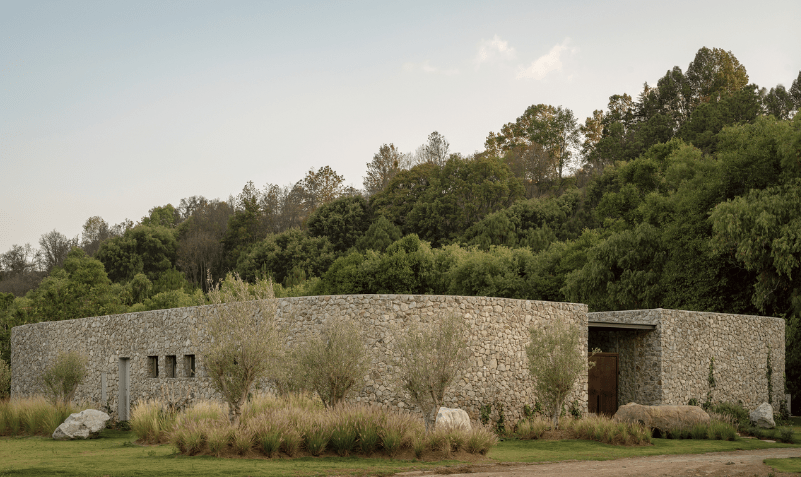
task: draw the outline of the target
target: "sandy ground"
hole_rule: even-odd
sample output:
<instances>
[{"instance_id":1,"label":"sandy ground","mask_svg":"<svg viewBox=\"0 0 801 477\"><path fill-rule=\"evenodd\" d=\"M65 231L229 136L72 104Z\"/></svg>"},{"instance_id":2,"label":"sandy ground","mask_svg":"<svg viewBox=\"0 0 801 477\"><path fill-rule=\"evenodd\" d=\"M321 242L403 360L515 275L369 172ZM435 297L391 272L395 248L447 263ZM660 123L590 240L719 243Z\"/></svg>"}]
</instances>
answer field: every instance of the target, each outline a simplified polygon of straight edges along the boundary
<instances>
[{"instance_id":1,"label":"sandy ground","mask_svg":"<svg viewBox=\"0 0 801 477\"><path fill-rule=\"evenodd\" d=\"M788 449L769 449L710 453L704 454L656 456L629 458L606 461L573 461L553 463L518 463L476 464L436 471L400 473L396 475L407 477L448 475L452 477L462 475L473 477L551 476L558 477L578 476L587 477L660 476L768 476L772 471L762 460L771 458L801 457L801 447ZM799 474L774 473L775 476L798 476Z\"/></svg>"}]
</instances>

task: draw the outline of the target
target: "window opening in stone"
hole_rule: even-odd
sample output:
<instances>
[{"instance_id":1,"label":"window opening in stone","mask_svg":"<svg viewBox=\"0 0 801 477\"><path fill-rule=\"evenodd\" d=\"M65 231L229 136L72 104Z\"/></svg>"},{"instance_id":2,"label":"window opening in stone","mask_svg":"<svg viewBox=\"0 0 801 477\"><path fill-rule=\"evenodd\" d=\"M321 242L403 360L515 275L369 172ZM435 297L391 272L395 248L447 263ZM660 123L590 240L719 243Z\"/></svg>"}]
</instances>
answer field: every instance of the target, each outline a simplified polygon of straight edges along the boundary
<instances>
[{"instance_id":1,"label":"window opening in stone","mask_svg":"<svg viewBox=\"0 0 801 477\"><path fill-rule=\"evenodd\" d=\"M153 378L158 378L158 356L148 356L148 377Z\"/></svg>"},{"instance_id":2,"label":"window opening in stone","mask_svg":"<svg viewBox=\"0 0 801 477\"><path fill-rule=\"evenodd\" d=\"M176 378L176 356L172 356L166 356L165 363L166 368L165 372L167 378Z\"/></svg>"},{"instance_id":3,"label":"window opening in stone","mask_svg":"<svg viewBox=\"0 0 801 477\"><path fill-rule=\"evenodd\" d=\"M184 355L184 377L195 377L195 355Z\"/></svg>"}]
</instances>

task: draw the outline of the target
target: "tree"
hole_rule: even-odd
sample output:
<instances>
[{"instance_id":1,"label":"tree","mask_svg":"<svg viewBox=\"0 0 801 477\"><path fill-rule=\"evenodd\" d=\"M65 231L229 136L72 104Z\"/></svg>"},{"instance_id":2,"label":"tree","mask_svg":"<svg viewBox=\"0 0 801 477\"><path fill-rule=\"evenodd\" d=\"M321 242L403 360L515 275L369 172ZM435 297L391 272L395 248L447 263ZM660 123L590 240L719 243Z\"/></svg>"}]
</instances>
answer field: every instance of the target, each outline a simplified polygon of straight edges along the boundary
<instances>
[{"instance_id":1,"label":"tree","mask_svg":"<svg viewBox=\"0 0 801 477\"><path fill-rule=\"evenodd\" d=\"M554 429L558 429L560 412L567 397L574 388L576 382L580 375L587 372L588 367L587 358L582 351L581 335L579 327L560 321L556 321L544 327L535 327L530 330L531 341L526 348L530 372L535 380L535 387L538 399L542 402L547 414L551 416Z\"/></svg>"},{"instance_id":2,"label":"tree","mask_svg":"<svg viewBox=\"0 0 801 477\"><path fill-rule=\"evenodd\" d=\"M386 143L379 148L379 152L374 155L372 161L367 164L367 174L363 182L365 192L368 197L383 190L394 176L401 170L403 159L403 155L392 143L388 145Z\"/></svg>"},{"instance_id":3,"label":"tree","mask_svg":"<svg viewBox=\"0 0 801 477\"><path fill-rule=\"evenodd\" d=\"M62 266L65 259L71 248L78 245L78 241L77 237L73 239L69 239L64 235L54 230L41 236L39 240L40 247L40 259L42 263L42 268L49 273L53 268Z\"/></svg>"},{"instance_id":4,"label":"tree","mask_svg":"<svg viewBox=\"0 0 801 477\"><path fill-rule=\"evenodd\" d=\"M786 90L784 86L780 84L770 90L762 99L766 113L775 117L780 120L785 120L791 118L794 112L797 108L795 101L791 93Z\"/></svg>"},{"instance_id":5,"label":"tree","mask_svg":"<svg viewBox=\"0 0 801 477\"><path fill-rule=\"evenodd\" d=\"M403 387L409 394L413 402L419 406L423 413L427 431L432 431L438 408L442 405L447 389L466 364L469 351L468 347L467 326L464 318L456 315L446 315L435 319L436 321L427 325L410 324L404 332L399 331L395 343L399 357L393 366L398 370Z\"/></svg>"},{"instance_id":6,"label":"tree","mask_svg":"<svg viewBox=\"0 0 801 477\"><path fill-rule=\"evenodd\" d=\"M277 305L271 281L257 280L251 287L237 276L229 274L226 279L209 288L208 298L211 304L216 305L213 312L206 315L202 328L206 335L202 343L203 365L211 381L212 387L221 394L229 406L229 421L238 427L242 407L255 382L269 378L271 369L281 354L276 317Z\"/></svg>"},{"instance_id":7,"label":"tree","mask_svg":"<svg viewBox=\"0 0 801 477\"><path fill-rule=\"evenodd\" d=\"M356 243L356 248L362 251L371 250L379 252L383 252L393 243L401 238L401 232L399 228L393 224L385 216L379 216L369 227L362 237Z\"/></svg>"},{"instance_id":8,"label":"tree","mask_svg":"<svg viewBox=\"0 0 801 477\"><path fill-rule=\"evenodd\" d=\"M300 269L308 276L322 276L337 256L333 246L327 237L311 237L305 232L298 229L291 229L280 234L270 234L265 239L242 252L237 263L237 270L245 280L252 280L265 274L280 283L285 282L291 271L296 268Z\"/></svg>"},{"instance_id":9,"label":"tree","mask_svg":"<svg viewBox=\"0 0 801 477\"><path fill-rule=\"evenodd\" d=\"M96 258L102 262L110 279L115 282L130 280L138 273L144 273L152 281L157 279L159 275L173 268L177 260L178 243L176 230L159 225L152 226L141 224L124 232L122 236L109 239L103 242L96 254Z\"/></svg>"},{"instance_id":10,"label":"tree","mask_svg":"<svg viewBox=\"0 0 801 477\"><path fill-rule=\"evenodd\" d=\"M200 204L193 208L191 215L182 222L178 228L178 243L176 264L184 273L189 281L195 285L206 286L205 277L211 274L213 280L218 280L224 277L224 248L221 242L226 233L228 221L235 211L228 203L215 200Z\"/></svg>"},{"instance_id":11,"label":"tree","mask_svg":"<svg viewBox=\"0 0 801 477\"><path fill-rule=\"evenodd\" d=\"M745 68L731 52L716 48L710 49L703 46L696 54L695 58L689 65L685 75L691 91L690 101L691 109L701 103L716 100L722 95L734 93L748 84L748 75Z\"/></svg>"},{"instance_id":12,"label":"tree","mask_svg":"<svg viewBox=\"0 0 801 477\"><path fill-rule=\"evenodd\" d=\"M60 403L65 406L73 399L78 386L86 377L88 373L87 369L88 359L86 356L74 351L68 352L60 352L51 366L46 369L42 375L41 379L46 388L51 395L55 403Z\"/></svg>"},{"instance_id":13,"label":"tree","mask_svg":"<svg viewBox=\"0 0 801 477\"><path fill-rule=\"evenodd\" d=\"M444 136L434 130L428 137L428 142L419 147L416 153L415 162L418 164L428 163L439 167L443 167L449 156L449 143Z\"/></svg>"},{"instance_id":14,"label":"tree","mask_svg":"<svg viewBox=\"0 0 801 477\"><path fill-rule=\"evenodd\" d=\"M524 190L519 180L511 172L506 164L494 157L484 157L473 160L450 158L444 167L435 169L431 184L414 204L406 219L406 229L418 234L421 239L429 241L437 246L455 239L467 228L491 213L508 207L523 196Z\"/></svg>"},{"instance_id":15,"label":"tree","mask_svg":"<svg viewBox=\"0 0 801 477\"><path fill-rule=\"evenodd\" d=\"M38 253L32 248L30 244L26 244L22 246L14 244L10 250L4 254L0 254L0 271L2 279L6 279L14 276L36 271L38 264Z\"/></svg>"},{"instance_id":16,"label":"tree","mask_svg":"<svg viewBox=\"0 0 801 477\"><path fill-rule=\"evenodd\" d=\"M368 201L360 195L342 197L321 206L310 215L307 224L309 234L313 237L327 237L337 252L344 252L353 247L358 239L363 236L370 225L372 216Z\"/></svg>"},{"instance_id":17,"label":"tree","mask_svg":"<svg viewBox=\"0 0 801 477\"><path fill-rule=\"evenodd\" d=\"M528 107L522 116L518 117L515 123L506 123L498 134L491 132L485 142L486 150L498 155L517 146L528 146L539 143L548 154L558 173L559 180L563 177L564 169L572 165L580 147L580 130L573 112L566 108L542 104L536 104Z\"/></svg>"},{"instance_id":18,"label":"tree","mask_svg":"<svg viewBox=\"0 0 801 477\"><path fill-rule=\"evenodd\" d=\"M31 314L34 321L51 320L61 320L118 313L127 311L123 303L124 288L120 285L112 285L100 261L87 255L82 249L76 247L71 250L64 262L63 268L55 268L51 274L42 281L39 287L29 293L26 297L30 301L27 313Z\"/></svg>"},{"instance_id":19,"label":"tree","mask_svg":"<svg viewBox=\"0 0 801 477\"><path fill-rule=\"evenodd\" d=\"M362 338L359 325L351 319L343 318L333 318L326 322L319 333L305 336L298 348L297 357L308 387L317 393L326 407L334 407L343 400L351 389L364 378L368 371L370 362Z\"/></svg>"},{"instance_id":20,"label":"tree","mask_svg":"<svg viewBox=\"0 0 801 477\"><path fill-rule=\"evenodd\" d=\"M429 189L439 168L433 164L426 163L417 165L408 170L400 171L382 191L370 197L370 205L375 214L384 216L393 223L400 227L402 232L407 233L412 229L407 225L407 220L411 211Z\"/></svg>"},{"instance_id":21,"label":"tree","mask_svg":"<svg viewBox=\"0 0 801 477\"><path fill-rule=\"evenodd\" d=\"M99 216L92 216L86 220L83 226L83 230L81 240L81 247L92 257L99 249L101 243L106 240L113 237L114 233L106 221Z\"/></svg>"},{"instance_id":22,"label":"tree","mask_svg":"<svg viewBox=\"0 0 801 477\"><path fill-rule=\"evenodd\" d=\"M342 193L344 177L339 175L329 166L324 166L316 170L312 167L299 183L304 193L304 204L308 214L321 205L329 203L339 197Z\"/></svg>"}]
</instances>

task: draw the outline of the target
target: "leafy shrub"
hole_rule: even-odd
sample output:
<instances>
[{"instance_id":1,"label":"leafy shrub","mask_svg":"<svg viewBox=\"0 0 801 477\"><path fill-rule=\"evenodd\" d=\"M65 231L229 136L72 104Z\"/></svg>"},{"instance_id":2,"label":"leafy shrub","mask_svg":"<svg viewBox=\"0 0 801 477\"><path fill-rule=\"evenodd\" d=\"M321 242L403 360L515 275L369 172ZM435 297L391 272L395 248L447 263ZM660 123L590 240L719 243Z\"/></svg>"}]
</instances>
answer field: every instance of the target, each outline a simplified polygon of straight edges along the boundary
<instances>
[{"instance_id":1,"label":"leafy shrub","mask_svg":"<svg viewBox=\"0 0 801 477\"><path fill-rule=\"evenodd\" d=\"M740 404L738 403L724 402L711 405L708 412L719 414L723 416L727 416L732 420L731 422L739 429L747 429L750 425L749 411Z\"/></svg>"},{"instance_id":2,"label":"leafy shrub","mask_svg":"<svg viewBox=\"0 0 801 477\"><path fill-rule=\"evenodd\" d=\"M51 366L46 369L42 375L41 379L46 388L53 398L54 402L60 402L65 405L72 400L79 384L84 380L88 372L87 370L88 358L77 352L71 351L66 353L60 352Z\"/></svg>"}]
</instances>

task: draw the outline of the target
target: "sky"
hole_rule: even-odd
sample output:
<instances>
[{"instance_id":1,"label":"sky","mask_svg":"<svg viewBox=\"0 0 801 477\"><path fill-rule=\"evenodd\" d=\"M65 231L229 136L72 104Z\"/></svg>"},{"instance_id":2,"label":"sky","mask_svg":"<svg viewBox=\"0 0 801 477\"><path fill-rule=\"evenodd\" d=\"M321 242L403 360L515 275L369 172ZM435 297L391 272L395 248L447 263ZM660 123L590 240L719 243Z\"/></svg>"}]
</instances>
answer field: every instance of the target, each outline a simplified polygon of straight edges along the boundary
<instances>
[{"instance_id":1,"label":"sky","mask_svg":"<svg viewBox=\"0 0 801 477\"><path fill-rule=\"evenodd\" d=\"M636 97L645 81L652 85L675 65L685 70L701 46L731 51L746 68L751 82L767 87L791 84L801 69L801 2L796 0L751 2L735 1L466 1L340 2L196 1L0 1L0 253L28 242L37 248L40 235L55 229L71 238L79 235L86 218L99 215L112 225L127 219L138 221L152 208L195 195L224 199L241 191L245 183L290 185L312 168L331 166L350 185L360 189L367 164L383 143L394 143L403 152L413 152L435 130L448 138L451 152L467 154L482 150L487 134L516 119L529 105L543 103L568 107L581 120L607 105L609 95L627 93Z\"/></svg>"}]
</instances>

